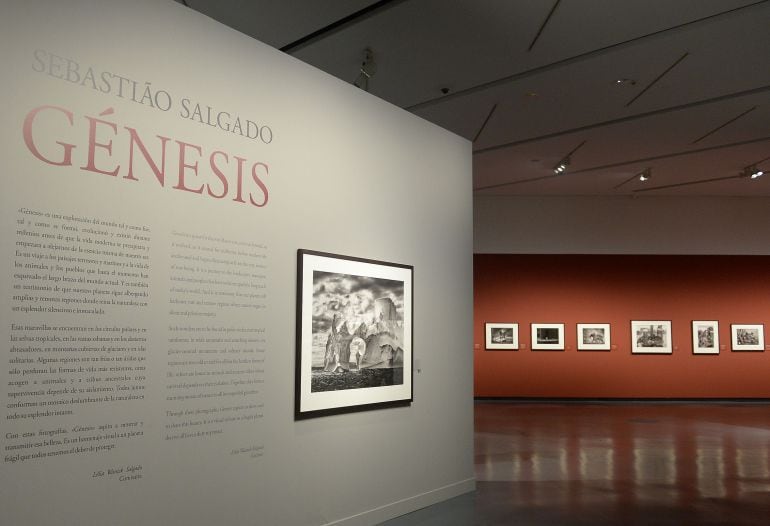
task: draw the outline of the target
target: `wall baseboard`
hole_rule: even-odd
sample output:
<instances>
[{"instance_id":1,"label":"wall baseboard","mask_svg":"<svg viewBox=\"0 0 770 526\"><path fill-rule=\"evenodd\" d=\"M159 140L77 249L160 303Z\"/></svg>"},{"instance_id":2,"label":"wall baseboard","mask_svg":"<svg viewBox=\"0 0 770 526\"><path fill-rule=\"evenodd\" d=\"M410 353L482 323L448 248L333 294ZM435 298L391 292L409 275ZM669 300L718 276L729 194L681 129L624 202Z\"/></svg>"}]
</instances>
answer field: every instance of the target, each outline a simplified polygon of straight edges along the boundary
<instances>
[{"instance_id":1,"label":"wall baseboard","mask_svg":"<svg viewBox=\"0 0 770 526\"><path fill-rule=\"evenodd\" d=\"M480 402L489 402L535 404L547 404L551 403L566 404L770 404L770 398L585 398L579 397L571 398L529 397L492 397L476 396L473 401Z\"/></svg>"},{"instance_id":2,"label":"wall baseboard","mask_svg":"<svg viewBox=\"0 0 770 526\"><path fill-rule=\"evenodd\" d=\"M476 483L475 478L469 478L454 483L366 511L352 516L327 523L325 526L371 526L406 514L469 492L475 491Z\"/></svg>"}]
</instances>

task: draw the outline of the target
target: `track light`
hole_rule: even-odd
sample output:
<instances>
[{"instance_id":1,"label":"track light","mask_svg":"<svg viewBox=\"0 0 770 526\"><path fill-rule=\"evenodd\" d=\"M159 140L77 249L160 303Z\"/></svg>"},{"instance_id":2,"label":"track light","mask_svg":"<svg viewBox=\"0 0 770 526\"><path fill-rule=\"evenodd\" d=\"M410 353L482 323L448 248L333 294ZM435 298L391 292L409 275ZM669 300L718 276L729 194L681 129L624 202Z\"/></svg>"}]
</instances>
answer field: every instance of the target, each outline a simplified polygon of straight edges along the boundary
<instances>
[{"instance_id":1,"label":"track light","mask_svg":"<svg viewBox=\"0 0 770 526\"><path fill-rule=\"evenodd\" d=\"M584 140L565 155L553 168L553 175L559 175L564 174L567 168L571 163L571 155L575 154L581 147L585 145L586 141Z\"/></svg>"},{"instance_id":2,"label":"track light","mask_svg":"<svg viewBox=\"0 0 770 526\"><path fill-rule=\"evenodd\" d=\"M570 163L570 159L569 156L568 156L563 159L555 166L554 165L553 171L554 175L559 175L565 172Z\"/></svg>"},{"instance_id":3,"label":"track light","mask_svg":"<svg viewBox=\"0 0 770 526\"><path fill-rule=\"evenodd\" d=\"M643 182L647 181L652 178L651 168L647 168L638 174L638 179Z\"/></svg>"},{"instance_id":4,"label":"track light","mask_svg":"<svg viewBox=\"0 0 770 526\"><path fill-rule=\"evenodd\" d=\"M764 175L764 171L758 169L756 165L752 165L747 167L743 171L743 175L753 180L758 178Z\"/></svg>"}]
</instances>

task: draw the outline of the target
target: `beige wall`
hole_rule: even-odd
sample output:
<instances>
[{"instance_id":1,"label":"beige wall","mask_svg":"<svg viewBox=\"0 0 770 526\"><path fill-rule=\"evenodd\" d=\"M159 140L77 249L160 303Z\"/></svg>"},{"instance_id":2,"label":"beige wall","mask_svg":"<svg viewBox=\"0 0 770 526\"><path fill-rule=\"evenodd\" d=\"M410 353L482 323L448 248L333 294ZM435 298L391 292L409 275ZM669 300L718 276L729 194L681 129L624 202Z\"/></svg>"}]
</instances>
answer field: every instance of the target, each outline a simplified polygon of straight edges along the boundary
<instances>
[{"instance_id":1,"label":"beige wall","mask_svg":"<svg viewBox=\"0 0 770 526\"><path fill-rule=\"evenodd\" d=\"M133 419L144 421L144 435L104 452L4 463L0 471L0 523L29 526L102 524L159 526L372 524L472 489L472 356L472 216L470 143L173 2L115 0L59 2L53 0L5 5L0 22L0 60L5 72L0 89L4 120L0 130L2 243L0 289L8 300L15 279L11 273L19 209L26 208L147 225L152 230L149 306L145 309L111 308L97 318L2 311L0 338L8 346L12 324L132 324L148 329L146 399L137 403L76 406L72 416L3 422L3 433ZM294 421L296 250L302 248L414 265L414 403L409 407ZM165 441L168 403L169 325L206 324L266 328L265 378L258 398L264 403L263 418L251 424L231 424L221 436ZM259 311L232 308L217 310L213 319L169 315L175 231L262 245L266 257L267 306ZM62 78L61 65L53 75L39 70L35 49L76 60L81 66L122 75L170 94L174 106L169 112ZM179 115L183 98L271 126L274 139L267 145ZM230 195L223 199L171 188L178 183L178 140L201 147L198 176L188 167L187 186L209 183L217 194L220 184L208 162L213 151L229 155ZM235 156L269 165L269 174L259 170L271 197L264 208L234 201ZM157 159L161 135L170 139L168 183L162 188L141 157L134 158L138 181L125 178L129 157L129 127L138 131ZM72 166L56 166L36 158L24 142L22 124L31 109L50 104L72 112L72 122L61 110L46 111L35 124L34 135L46 156L62 155L60 142L77 145ZM97 124L97 143L113 140L112 151L96 146L95 162L105 170L121 165L117 177L80 168L88 165L89 117L117 124ZM126 482L92 476L98 470L141 463L143 479ZM257 459L232 452L263 445L265 454ZM0 380L7 387L11 366L3 359ZM262 196L247 173L248 189ZM191 164L197 149L187 147ZM5 409L8 389L0 392Z\"/></svg>"}]
</instances>

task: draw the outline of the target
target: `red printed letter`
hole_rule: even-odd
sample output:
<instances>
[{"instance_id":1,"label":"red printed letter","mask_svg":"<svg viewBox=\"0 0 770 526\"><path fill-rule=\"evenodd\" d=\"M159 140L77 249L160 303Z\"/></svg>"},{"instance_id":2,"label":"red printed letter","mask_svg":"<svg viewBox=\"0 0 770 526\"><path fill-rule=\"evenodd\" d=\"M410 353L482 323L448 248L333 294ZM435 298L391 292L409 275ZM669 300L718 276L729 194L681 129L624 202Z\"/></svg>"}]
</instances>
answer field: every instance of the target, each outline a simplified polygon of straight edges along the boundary
<instances>
[{"instance_id":1,"label":"red printed letter","mask_svg":"<svg viewBox=\"0 0 770 526\"><path fill-rule=\"evenodd\" d=\"M103 170L96 167L95 162L95 155L97 147L105 149L111 156L112 150L112 139L105 143L96 143L96 129L97 123L105 124L112 128L113 133L117 134L117 126L113 123L108 122L100 119L85 116L89 123L89 140L88 161L87 165L80 168L83 170L112 176L116 176L119 170L120 166L111 171ZM114 108L109 108L100 113L100 117L114 113Z\"/></svg>"},{"instance_id":2,"label":"red printed letter","mask_svg":"<svg viewBox=\"0 0 770 526\"><path fill-rule=\"evenodd\" d=\"M72 126L73 122L73 113L63 108L56 106L44 105L33 109L27 115L24 121L23 128L23 133L25 144L33 155L39 159L49 164L60 166L70 166L72 163L72 151L75 147L75 145L57 141L55 142L64 148L64 155L62 161L55 161L45 158L38 149L33 139L32 128L33 123L37 115L43 110L49 109L56 110L64 114Z\"/></svg>"},{"instance_id":3,"label":"red printed letter","mask_svg":"<svg viewBox=\"0 0 770 526\"><path fill-rule=\"evenodd\" d=\"M133 180L137 180L133 175L134 144L138 146L145 159L152 170L161 187L164 187L165 171L166 143L170 139L159 135L155 136L161 140L161 167L159 168L150 155L137 133L136 129L128 127L124 128L129 131L130 135L129 163L128 174L123 178Z\"/></svg>"},{"instance_id":4,"label":"red printed letter","mask_svg":"<svg viewBox=\"0 0 770 526\"><path fill-rule=\"evenodd\" d=\"M212 170L221 182L223 187L221 195L213 193L209 184L206 185L208 194L212 197L219 199L225 197L228 191L228 182L224 174L215 163L215 155L222 155L229 163L229 157L225 152L219 151L214 151L210 156L210 166Z\"/></svg>"},{"instance_id":5,"label":"red printed letter","mask_svg":"<svg viewBox=\"0 0 770 526\"><path fill-rule=\"evenodd\" d=\"M269 169L267 164L260 162L256 162L252 167L252 177L254 181L259 187L263 195L263 200L259 203L255 202L253 198L253 194L250 193L250 200L251 204L258 207L262 207L266 205L268 201L268 189L264 183L257 174L257 167L263 167L265 172L264 176L269 174Z\"/></svg>"},{"instance_id":6,"label":"red printed letter","mask_svg":"<svg viewBox=\"0 0 770 526\"><path fill-rule=\"evenodd\" d=\"M184 179L185 175L185 168L192 168L193 172L197 177L198 163L196 160L194 164L189 165L185 163L185 156L186 148L189 147L195 149L200 156L202 153L201 147L176 140L175 142L179 145L179 160L178 183L173 188L200 194L203 190L203 183L198 189L186 188Z\"/></svg>"}]
</instances>

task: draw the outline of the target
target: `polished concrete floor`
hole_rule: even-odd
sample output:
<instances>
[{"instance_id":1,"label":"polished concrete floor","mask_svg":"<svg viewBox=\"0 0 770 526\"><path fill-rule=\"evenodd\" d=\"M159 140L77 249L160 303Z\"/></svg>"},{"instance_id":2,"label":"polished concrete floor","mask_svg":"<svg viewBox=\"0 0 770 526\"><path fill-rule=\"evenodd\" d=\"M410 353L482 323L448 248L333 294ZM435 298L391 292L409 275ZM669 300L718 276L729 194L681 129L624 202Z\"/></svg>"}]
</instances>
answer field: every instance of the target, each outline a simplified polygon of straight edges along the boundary
<instances>
[{"instance_id":1,"label":"polished concrete floor","mask_svg":"<svg viewBox=\"0 0 770 526\"><path fill-rule=\"evenodd\" d=\"M475 409L475 460L477 491L384 523L388 526L605 525L770 525L770 404L533 404L477 402Z\"/></svg>"}]
</instances>

